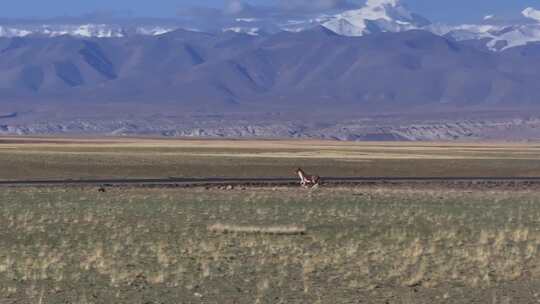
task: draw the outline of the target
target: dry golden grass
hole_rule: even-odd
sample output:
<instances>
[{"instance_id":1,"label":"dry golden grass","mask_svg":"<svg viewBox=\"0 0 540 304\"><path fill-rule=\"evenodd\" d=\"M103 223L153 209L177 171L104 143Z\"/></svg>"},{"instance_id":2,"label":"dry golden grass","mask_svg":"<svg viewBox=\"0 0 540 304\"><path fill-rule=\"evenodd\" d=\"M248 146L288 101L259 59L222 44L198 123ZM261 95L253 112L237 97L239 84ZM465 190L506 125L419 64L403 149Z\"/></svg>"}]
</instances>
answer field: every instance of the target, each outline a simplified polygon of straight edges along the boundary
<instances>
[{"instance_id":1,"label":"dry golden grass","mask_svg":"<svg viewBox=\"0 0 540 304\"><path fill-rule=\"evenodd\" d=\"M208 231L216 233L236 233L259 234L289 235L305 234L307 231L306 227L292 224L290 225L266 226L246 226L226 224L217 223L212 225L208 226Z\"/></svg>"},{"instance_id":2,"label":"dry golden grass","mask_svg":"<svg viewBox=\"0 0 540 304\"><path fill-rule=\"evenodd\" d=\"M332 141L284 140L193 140L113 138L98 139L26 138L0 138L0 179L82 178L171 177L288 177L293 175L292 171L299 166L323 176L540 176L540 146L535 144L473 143L348 143Z\"/></svg>"},{"instance_id":3,"label":"dry golden grass","mask_svg":"<svg viewBox=\"0 0 540 304\"><path fill-rule=\"evenodd\" d=\"M458 303L481 302L487 297L497 302L530 303L537 301L530 287L540 282L540 199L533 191L479 191L391 189L383 188L344 188L308 190L279 188L224 191L196 189L186 190L141 189L123 190L112 189L105 194L82 189L54 189L0 190L0 299L24 299L19 302L128 303L144 300L167 303L205 302L210 303L317 303L342 303L356 298L368 303L392 302L405 303ZM263 233L267 231L297 231L306 229L306 234ZM212 226L216 223L235 223L230 225Z\"/></svg>"}]
</instances>

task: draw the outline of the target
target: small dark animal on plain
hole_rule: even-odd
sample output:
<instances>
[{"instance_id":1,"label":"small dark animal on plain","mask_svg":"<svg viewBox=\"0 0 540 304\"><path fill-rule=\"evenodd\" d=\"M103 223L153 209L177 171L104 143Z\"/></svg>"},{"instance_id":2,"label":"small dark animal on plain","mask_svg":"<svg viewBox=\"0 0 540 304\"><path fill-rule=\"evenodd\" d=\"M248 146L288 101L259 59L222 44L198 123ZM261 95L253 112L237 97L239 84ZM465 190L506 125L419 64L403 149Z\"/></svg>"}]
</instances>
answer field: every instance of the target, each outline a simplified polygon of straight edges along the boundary
<instances>
[{"instance_id":1,"label":"small dark animal on plain","mask_svg":"<svg viewBox=\"0 0 540 304\"><path fill-rule=\"evenodd\" d=\"M98 192L103 193L107 192L105 191L107 190L103 187L100 187L98 190Z\"/></svg>"}]
</instances>

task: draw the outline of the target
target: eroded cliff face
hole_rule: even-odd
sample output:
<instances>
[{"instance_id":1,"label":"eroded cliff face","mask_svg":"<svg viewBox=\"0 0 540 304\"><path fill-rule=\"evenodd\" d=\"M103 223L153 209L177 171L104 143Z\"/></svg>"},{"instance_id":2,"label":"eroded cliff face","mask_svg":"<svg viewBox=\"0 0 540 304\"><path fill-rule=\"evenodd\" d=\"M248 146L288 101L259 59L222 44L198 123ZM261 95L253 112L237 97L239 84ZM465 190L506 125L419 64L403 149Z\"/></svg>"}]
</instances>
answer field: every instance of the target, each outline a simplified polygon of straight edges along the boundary
<instances>
[{"instance_id":1,"label":"eroded cliff face","mask_svg":"<svg viewBox=\"0 0 540 304\"><path fill-rule=\"evenodd\" d=\"M295 121L264 118L182 117L127 119L82 119L64 120L44 119L32 122L19 122L15 119L0 119L0 135L86 135L131 136L141 135L175 137L241 138L311 138L347 141L434 141L469 140L498 140L511 141L540 140L540 116L524 118L462 119L444 119L440 120L391 118L372 118L341 120L326 122Z\"/></svg>"}]
</instances>

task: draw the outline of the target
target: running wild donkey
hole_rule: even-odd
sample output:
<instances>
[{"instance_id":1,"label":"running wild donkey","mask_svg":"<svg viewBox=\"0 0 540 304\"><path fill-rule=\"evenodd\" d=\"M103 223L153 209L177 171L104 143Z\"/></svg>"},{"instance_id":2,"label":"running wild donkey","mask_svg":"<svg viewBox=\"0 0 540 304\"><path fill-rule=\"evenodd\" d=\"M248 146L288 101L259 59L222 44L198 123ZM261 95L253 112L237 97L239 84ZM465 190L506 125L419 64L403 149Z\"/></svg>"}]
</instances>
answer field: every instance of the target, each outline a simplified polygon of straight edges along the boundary
<instances>
[{"instance_id":1,"label":"running wild donkey","mask_svg":"<svg viewBox=\"0 0 540 304\"><path fill-rule=\"evenodd\" d=\"M311 176L312 175L308 175L300 168L296 169L296 174L299 176L300 180L300 185L303 187L314 187L319 186L320 182L320 177L315 175Z\"/></svg>"}]
</instances>

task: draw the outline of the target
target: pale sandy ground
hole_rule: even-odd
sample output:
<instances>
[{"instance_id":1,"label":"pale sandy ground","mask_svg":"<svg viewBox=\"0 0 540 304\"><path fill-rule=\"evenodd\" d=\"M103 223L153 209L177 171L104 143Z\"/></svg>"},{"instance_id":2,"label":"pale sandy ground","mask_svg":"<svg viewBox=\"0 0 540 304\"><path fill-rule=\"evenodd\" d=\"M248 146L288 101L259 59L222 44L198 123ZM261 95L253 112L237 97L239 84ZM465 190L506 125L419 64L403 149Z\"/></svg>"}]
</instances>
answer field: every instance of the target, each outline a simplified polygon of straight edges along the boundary
<instances>
[{"instance_id":1,"label":"pale sandy ground","mask_svg":"<svg viewBox=\"0 0 540 304\"><path fill-rule=\"evenodd\" d=\"M168 151L159 151L159 155L180 156L235 157L244 158L248 157L275 158L309 158L367 160L374 159L518 159L532 160L540 159L540 145L523 143L451 143L447 142L439 143L431 143L419 142L412 143L380 142L375 143L367 142L346 142L311 140L208 140L174 139L126 138L65 138L5 137L0 139L0 150L6 150L10 153L20 153L31 154L35 153L56 154L63 154L114 155L121 154L125 155L147 153L155 153L155 149L164 149ZM85 151L90 148L99 148L107 151ZM192 151L200 148L202 151Z\"/></svg>"}]
</instances>

